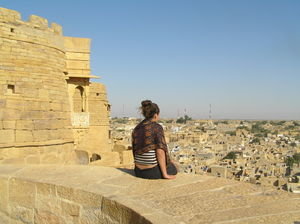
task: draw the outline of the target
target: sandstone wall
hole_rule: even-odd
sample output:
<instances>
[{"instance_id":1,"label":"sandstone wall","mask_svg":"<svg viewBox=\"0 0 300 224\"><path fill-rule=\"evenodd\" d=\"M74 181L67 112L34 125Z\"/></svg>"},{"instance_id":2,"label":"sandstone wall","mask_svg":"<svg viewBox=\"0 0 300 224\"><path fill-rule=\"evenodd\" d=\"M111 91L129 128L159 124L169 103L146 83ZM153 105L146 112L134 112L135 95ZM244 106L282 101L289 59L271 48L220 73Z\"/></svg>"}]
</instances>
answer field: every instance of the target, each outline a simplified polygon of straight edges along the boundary
<instances>
[{"instance_id":1,"label":"sandstone wall","mask_svg":"<svg viewBox=\"0 0 300 224\"><path fill-rule=\"evenodd\" d=\"M72 223L89 224L103 223L112 224L147 224L151 223L160 224L191 224L242 223L252 224L297 223L300 219L300 210L299 195L257 185L204 175L178 174L176 180L149 180L134 177L132 170L106 167L82 166L43 165L35 166L31 165L17 166L0 164L0 223L11 224L68 224Z\"/></svg>"},{"instance_id":2,"label":"sandstone wall","mask_svg":"<svg viewBox=\"0 0 300 224\"><path fill-rule=\"evenodd\" d=\"M151 223L132 209L100 193L87 190L86 185L75 184L72 180L71 183L58 181L63 177L67 178L70 174L79 178L83 178L87 174L82 175L86 168L74 167L70 166L66 169L62 167L40 166L40 169L49 175L45 180L43 175L38 170L31 167L11 167L13 166L4 167L0 167L0 223L29 224L66 224L70 223L93 224L99 223L146 224ZM32 178L34 173L42 179ZM22 172L22 176L19 176L16 171ZM63 171L61 174L56 173L58 170ZM93 183L92 178L89 183ZM80 172L79 176L76 170ZM99 170L102 168L96 168Z\"/></svg>"},{"instance_id":3,"label":"sandstone wall","mask_svg":"<svg viewBox=\"0 0 300 224\"><path fill-rule=\"evenodd\" d=\"M66 67L64 47L64 42L61 26L52 23L50 28L46 19L36 16L30 16L29 21L22 21L19 13L15 11L2 8L0 8L0 162L53 163L57 163L64 162L73 149L73 137L70 120L70 107L68 96L67 86L64 73Z\"/></svg>"},{"instance_id":4,"label":"sandstone wall","mask_svg":"<svg viewBox=\"0 0 300 224\"><path fill-rule=\"evenodd\" d=\"M91 156L94 152L102 157L101 165L111 165L115 166L120 164L120 159L115 157L114 153L112 153L112 146L110 136L110 124L109 120L110 106L107 101L106 90L104 85L100 83L90 83L88 90L87 105L89 116L89 128L80 127L74 127L74 136L76 144L76 148L82 150L87 151Z\"/></svg>"}]
</instances>

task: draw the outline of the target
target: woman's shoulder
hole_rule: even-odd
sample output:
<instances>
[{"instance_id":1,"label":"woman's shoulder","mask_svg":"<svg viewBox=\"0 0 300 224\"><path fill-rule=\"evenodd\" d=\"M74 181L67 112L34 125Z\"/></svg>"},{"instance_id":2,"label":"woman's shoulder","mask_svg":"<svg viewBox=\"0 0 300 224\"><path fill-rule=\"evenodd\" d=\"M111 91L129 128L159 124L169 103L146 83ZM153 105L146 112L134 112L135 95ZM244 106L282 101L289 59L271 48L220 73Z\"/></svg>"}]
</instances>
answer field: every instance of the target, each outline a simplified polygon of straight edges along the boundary
<instances>
[{"instance_id":1,"label":"woman's shoulder","mask_svg":"<svg viewBox=\"0 0 300 224\"><path fill-rule=\"evenodd\" d=\"M154 128L158 130L163 130L162 124L161 126L160 124L156 122L152 122L153 129Z\"/></svg>"}]
</instances>

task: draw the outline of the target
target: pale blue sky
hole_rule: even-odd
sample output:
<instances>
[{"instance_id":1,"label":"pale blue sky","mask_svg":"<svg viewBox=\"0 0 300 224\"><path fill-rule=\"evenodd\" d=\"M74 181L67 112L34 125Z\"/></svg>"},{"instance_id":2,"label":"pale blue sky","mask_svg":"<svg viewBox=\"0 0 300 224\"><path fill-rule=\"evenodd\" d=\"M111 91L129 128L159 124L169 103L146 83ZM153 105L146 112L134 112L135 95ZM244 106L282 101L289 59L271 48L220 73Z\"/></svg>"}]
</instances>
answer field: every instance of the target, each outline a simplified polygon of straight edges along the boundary
<instances>
[{"instance_id":1,"label":"pale blue sky","mask_svg":"<svg viewBox=\"0 0 300 224\"><path fill-rule=\"evenodd\" d=\"M208 118L209 104L212 104L213 118L240 119L300 119L300 1L294 0L235 0L184 1L170 0L109 0L105 1L97 0L75 1L1 0L0 6L20 11L25 21L31 13L47 18L49 22L55 22L62 25L66 36L88 37L92 39L92 53L91 57L92 73L102 77L99 81L107 86L109 100L112 105L112 116L138 116L137 108L143 99L150 99L159 104L162 117L175 117L184 113L184 108L192 118Z\"/></svg>"}]
</instances>

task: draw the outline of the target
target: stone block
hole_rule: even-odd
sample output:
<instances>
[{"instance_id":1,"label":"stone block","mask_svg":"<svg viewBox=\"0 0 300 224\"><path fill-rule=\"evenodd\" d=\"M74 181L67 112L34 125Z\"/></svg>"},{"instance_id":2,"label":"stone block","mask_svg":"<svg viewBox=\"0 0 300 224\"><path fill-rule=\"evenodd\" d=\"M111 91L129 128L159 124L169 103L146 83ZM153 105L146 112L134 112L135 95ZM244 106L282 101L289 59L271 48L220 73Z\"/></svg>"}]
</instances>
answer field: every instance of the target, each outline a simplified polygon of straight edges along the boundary
<instances>
[{"instance_id":1,"label":"stone block","mask_svg":"<svg viewBox=\"0 0 300 224\"><path fill-rule=\"evenodd\" d=\"M33 136L31 131L27 130L16 130L16 142L33 142Z\"/></svg>"},{"instance_id":2,"label":"stone block","mask_svg":"<svg viewBox=\"0 0 300 224\"><path fill-rule=\"evenodd\" d=\"M35 27L42 28L48 28L48 20L44 18L34 15L31 15L29 18L29 22L35 26Z\"/></svg>"},{"instance_id":3,"label":"stone block","mask_svg":"<svg viewBox=\"0 0 300 224\"><path fill-rule=\"evenodd\" d=\"M15 140L15 131L13 130L0 130L0 144L3 143L13 143Z\"/></svg>"},{"instance_id":4,"label":"stone block","mask_svg":"<svg viewBox=\"0 0 300 224\"><path fill-rule=\"evenodd\" d=\"M133 164L134 162L133 154L131 150L126 151L121 152L122 154L122 164L129 165L129 164Z\"/></svg>"},{"instance_id":5,"label":"stone block","mask_svg":"<svg viewBox=\"0 0 300 224\"><path fill-rule=\"evenodd\" d=\"M73 193L74 193L73 196L72 201L73 201L79 204L85 208L101 208L102 200L103 197L99 194L94 193L81 190L79 190L75 189Z\"/></svg>"},{"instance_id":6,"label":"stone block","mask_svg":"<svg viewBox=\"0 0 300 224\"><path fill-rule=\"evenodd\" d=\"M36 183L37 194L39 195L43 195L56 197L56 189L55 185L44 183Z\"/></svg>"},{"instance_id":7,"label":"stone block","mask_svg":"<svg viewBox=\"0 0 300 224\"><path fill-rule=\"evenodd\" d=\"M50 129L49 131L47 130L34 130L33 133L34 141L45 141L49 140L50 133Z\"/></svg>"},{"instance_id":8,"label":"stone block","mask_svg":"<svg viewBox=\"0 0 300 224\"><path fill-rule=\"evenodd\" d=\"M3 122L2 120L3 128L4 129L15 129L16 127L16 121L10 121L4 120Z\"/></svg>"},{"instance_id":9,"label":"stone block","mask_svg":"<svg viewBox=\"0 0 300 224\"><path fill-rule=\"evenodd\" d=\"M99 221L102 219L102 213L100 208L96 209L82 209L81 212L81 224L86 224L103 223Z\"/></svg>"},{"instance_id":10,"label":"stone block","mask_svg":"<svg viewBox=\"0 0 300 224\"><path fill-rule=\"evenodd\" d=\"M37 118L37 120L33 120L34 129L39 130L43 130L50 129L51 121L47 119L38 120Z\"/></svg>"},{"instance_id":11,"label":"stone block","mask_svg":"<svg viewBox=\"0 0 300 224\"><path fill-rule=\"evenodd\" d=\"M36 203L36 207L37 207L39 211L46 211L50 212L54 214L60 214L62 213L61 204L61 199L58 198L53 195L37 194Z\"/></svg>"},{"instance_id":12,"label":"stone block","mask_svg":"<svg viewBox=\"0 0 300 224\"><path fill-rule=\"evenodd\" d=\"M121 222L122 212L122 205L120 208L120 206L117 202L104 198L103 197L102 210L102 214L103 212L104 216L107 216L113 219L112 221L116 221L118 223L123 223Z\"/></svg>"},{"instance_id":13,"label":"stone block","mask_svg":"<svg viewBox=\"0 0 300 224\"><path fill-rule=\"evenodd\" d=\"M18 220L22 222L23 223L33 223L34 221L34 209L32 208L28 208L16 205L12 205L14 206L10 206L10 216L16 220Z\"/></svg>"},{"instance_id":14,"label":"stone block","mask_svg":"<svg viewBox=\"0 0 300 224\"><path fill-rule=\"evenodd\" d=\"M42 99L49 99L49 91L45 89L40 89L38 90L39 92L39 98Z\"/></svg>"},{"instance_id":15,"label":"stone block","mask_svg":"<svg viewBox=\"0 0 300 224\"><path fill-rule=\"evenodd\" d=\"M7 99L6 102L6 108L18 110L20 111L24 109L24 101L22 101L22 99L17 100L13 99Z\"/></svg>"},{"instance_id":16,"label":"stone block","mask_svg":"<svg viewBox=\"0 0 300 224\"><path fill-rule=\"evenodd\" d=\"M33 208L35 207L36 189L35 184L30 182L25 181L12 178L9 182L9 202L10 206L15 205L21 206L29 208Z\"/></svg>"},{"instance_id":17,"label":"stone block","mask_svg":"<svg viewBox=\"0 0 300 224\"><path fill-rule=\"evenodd\" d=\"M80 164L85 165L89 164L89 157L88 152L81 150L75 150L73 151L71 157L72 155L71 161L72 161L76 164Z\"/></svg>"},{"instance_id":18,"label":"stone block","mask_svg":"<svg viewBox=\"0 0 300 224\"><path fill-rule=\"evenodd\" d=\"M8 209L8 180L3 178L0 178L0 194L1 198L0 203L0 211L5 212L3 213L7 213L9 212Z\"/></svg>"},{"instance_id":19,"label":"stone block","mask_svg":"<svg viewBox=\"0 0 300 224\"><path fill-rule=\"evenodd\" d=\"M34 126L33 125L33 121L31 120L17 120L16 123L16 129L23 130L32 130Z\"/></svg>"},{"instance_id":20,"label":"stone block","mask_svg":"<svg viewBox=\"0 0 300 224\"><path fill-rule=\"evenodd\" d=\"M65 215L75 216L79 216L80 212L80 206L76 204L64 201L61 201L61 206L62 214Z\"/></svg>"},{"instance_id":21,"label":"stone block","mask_svg":"<svg viewBox=\"0 0 300 224\"><path fill-rule=\"evenodd\" d=\"M41 163L44 164L55 164L63 162L58 158L58 156L53 154L49 154L47 155L41 156Z\"/></svg>"},{"instance_id":22,"label":"stone block","mask_svg":"<svg viewBox=\"0 0 300 224\"><path fill-rule=\"evenodd\" d=\"M27 156L25 159L25 163L28 164L40 164L40 156L38 155L30 155L32 156Z\"/></svg>"},{"instance_id":23,"label":"stone block","mask_svg":"<svg viewBox=\"0 0 300 224\"><path fill-rule=\"evenodd\" d=\"M41 103L37 101L31 101L30 103L25 106L25 109L29 111L40 111L41 109Z\"/></svg>"},{"instance_id":24,"label":"stone block","mask_svg":"<svg viewBox=\"0 0 300 224\"><path fill-rule=\"evenodd\" d=\"M49 111L50 109L50 103L46 101L44 102L40 102L40 104L41 110L45 111Z\"/></svg>"},{"instance_id":25,"label":"stone block","mask_svg":"<svg viewBox=\"0 0 300 224\"><path fill-rule=\"evenodd\" d=\"M70 60L84 60L89 61L90 59L90 55L89 53L85 53L71 52L66 52L66 58Z\"/></svg>"},{"instance_id":26,"label":"stone block","mask_svg":"<svg viewBox=\"0 0 300 224\"><path fill-rule=\"evenodd\" d=\"M62 35L63 34L63 30L61 25L55 23L51 23L51 27L53 30L55 34Z\"/></svg>"},{"instance_id":27,"label":"stone block","mask_svg":"<svg viewBox=\"0 0 300 224\"><path fill-rule=\"evenodd\" d=\"M66 223L63 218L58 215L52 213L48 211L43 211L35 210L34 217L34 223L37 224L66 224Z\"/></svg>"},{"instance_id":28,"label":"stone block","mask_svg":"<svg viewBox=\"0 0 300 224\"><path fill-rule=\"evenodd\" d=\"M21 112L20 111L15 109L10 109L8 108L4 110L2 114L2 120L19 120L21 116Z\"/></svg>"},{"instance_id":29,"label":"stone block","mask_svg":"<svg viewBox=\"0 0 300 224\"><path fill-rule=\"evenodd\" d=\"M6 105L6 100L4 99L0 99L0 108L4 108ZM3 94L5 92L1 91L1 87L0 90L0 94ZM3 86L1 85L0 85L0 87Z\"/></svg>"},{"instance_id":30,"label":"stone block","mask_svg":"<svg viewBox=\"0 0 300 224\"><path fill-rule=\"evenodd\" d=\"M7 22L14 22L18 20L21 20L21 14L17 11L4 8L0 8L0 13L1 19L5 20Z\"/></svg>"},{"instance_id":31,"label":"stone block","mask_svg":"<svg viewBox=\"0 0 300 224\"><path fill-rule=\"evenodd\" d=\"M55 111L62 111L62 103L50 103L50 110Z\"/></svg>"},{"instance_id":32,"label":"stone block","mask_svg":"<svg viewBox=\"0 0 300 224\"><path fill-rule=\"evenodd\" d=\"M66 199L72 201L74 196L74 189L72 188L67 187L63 186L56 186L57 192L57 196L63 199Z\"/></svg>"}]
</instances>

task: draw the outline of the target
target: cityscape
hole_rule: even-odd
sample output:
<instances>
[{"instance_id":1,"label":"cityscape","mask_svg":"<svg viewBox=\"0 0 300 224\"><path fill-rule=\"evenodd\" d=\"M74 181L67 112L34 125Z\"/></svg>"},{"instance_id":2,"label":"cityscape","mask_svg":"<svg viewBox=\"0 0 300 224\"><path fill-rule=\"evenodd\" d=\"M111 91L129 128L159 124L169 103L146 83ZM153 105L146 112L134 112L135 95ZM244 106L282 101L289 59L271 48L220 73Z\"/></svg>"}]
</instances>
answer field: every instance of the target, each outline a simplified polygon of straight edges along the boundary
<instances>
[{"instance_id":1,"label":"cityscape","mask_svg":"<svg viewBox=\"0 0 300 224\"><path fill-rule=\"evenodd\" d=\"M300 193L300 121L280 121L214 120L193 120L186 115L177 119L163 119L159 122L164 128L171 158L178 163L181 172L195 174L205 174L247 182L260 185L277 187L277 189ZM133 129L140 120L133 118L112 118L112 134L113 142L117 145L124 145L123 150L130 150L131 146L131 134Z\"/></svg>"}]
</instances>

